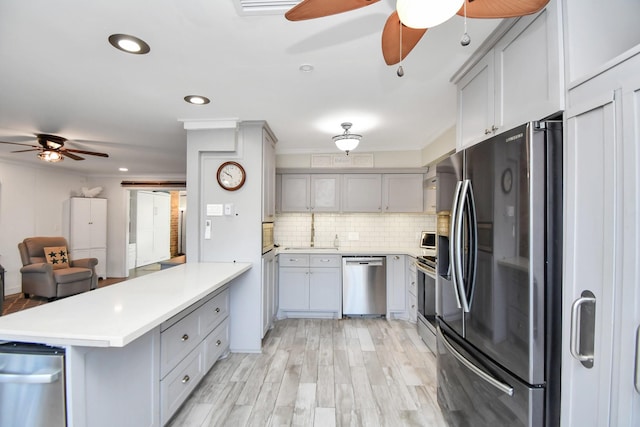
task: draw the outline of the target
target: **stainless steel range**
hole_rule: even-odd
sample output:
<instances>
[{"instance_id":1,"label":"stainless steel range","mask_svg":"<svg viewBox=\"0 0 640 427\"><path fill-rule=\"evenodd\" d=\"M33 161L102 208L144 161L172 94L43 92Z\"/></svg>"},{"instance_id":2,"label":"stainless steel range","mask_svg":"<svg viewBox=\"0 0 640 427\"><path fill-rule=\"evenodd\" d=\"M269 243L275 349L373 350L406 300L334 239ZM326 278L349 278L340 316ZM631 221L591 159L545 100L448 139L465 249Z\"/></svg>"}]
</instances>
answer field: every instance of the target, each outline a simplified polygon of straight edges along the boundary
<instances>
[{"instance_id":1,"label":"stainless steel range","mask_svg":"<svg viewBox=\"0 0 640 427\"><path fill-rule=\"evenodd\" d=\"M417 323L417 330L422 339L429 348L435 353L436 351L436 340L435 336L436 330L436 257L431 255L419 256L416 259L418 300Z\"/></svg>"}]
</instances>

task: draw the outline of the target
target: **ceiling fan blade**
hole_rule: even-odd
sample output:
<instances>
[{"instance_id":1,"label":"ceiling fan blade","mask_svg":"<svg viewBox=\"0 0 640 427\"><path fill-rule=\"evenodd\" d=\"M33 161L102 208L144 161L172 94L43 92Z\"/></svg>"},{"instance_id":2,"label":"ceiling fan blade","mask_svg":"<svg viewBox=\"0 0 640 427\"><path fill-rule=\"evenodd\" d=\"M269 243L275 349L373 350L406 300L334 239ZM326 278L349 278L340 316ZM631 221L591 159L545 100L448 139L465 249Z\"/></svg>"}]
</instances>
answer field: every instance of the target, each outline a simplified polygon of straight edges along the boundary
<instances>
[{"instance_id":1,"label":"ceiling fan blade","mask_svg":"<svg viewBox=\"0 0 640 427\"><path fill-rule=\"evenodd\" d=\"M68 152L70 151L68 150L59 150L58 152L62 155L66 157L68 157L74 160L84 160L84 158Z\"/></svg>"},{"instance_id":2,"label":"ceiling fan blade","mask_svg":"<svg viewBox=\"0 0 640 427\"><path fill-rule=\"evenodd\" d=\"M532 14L538 12L548 4L549 0L520 0L516 1L510 0L464 0L467 2L466 7L466 14L468 18L509 18L522 16ZM464 17L464 4L456 14Z\"/></svg>"},{"instance_id":3,"label":"ceiling fan blade","mask_svg":"<svg viewBox=\"0 0 640 427\"><path fill-rule=\"evenodd\" d=\"M79 153L89 155L104 157L109 157L109 155L105 153L104 153L89 151L74 149L68 149L66 148L60 151Z\"/></svg>"},{"instance_id":4,"label":"ceiling fan blade","mask_svg":"<svg viewBox=\"0 0 640 427\"><path fill-rule=\"evenodd\" d=\"M402 58L404 59L418 43L428 29L416 29L402 25L396 10L387 18L382 35L382 48L383 56L387 65L393 65L400 62L400 50L402 50ZM402 26L402 49L400 49L400 30Z\"/></svg>"},{"instance_id":5,"label":"ceiling fan blade","mask_svg":"<svg viewBox=\"0 0 640 427\"><path fill-rule=\"evenodd\" d=\"M29 152L32 151L40 151L40 148L33 148L31 149L19 150L15 151L11 151L11 153Z\"/></svg>"},{"instance_id":6,"label":"ceiling fan blade","mask_svg":"<svg viewBox=\"0 0 640 427\"><path fill-rule=\"evenodd\" d=\"M4 141L0 141L0 143L7 144L17 145L31 147L36 148L40 148L40 147L35 145L29 144L20 143Z\"/></svg>"},{"instance_id":7,"label":"ceiling fan blade","mask_svg":"<svg viewBox=\"0 0 640 427\"><path fill-rule=\"evenodd\" d=\"M297 21L311 19L328 16L353 10L373 4L380 0L303 0L285 13L286 20Z\"/></svg>"}]
</instances>

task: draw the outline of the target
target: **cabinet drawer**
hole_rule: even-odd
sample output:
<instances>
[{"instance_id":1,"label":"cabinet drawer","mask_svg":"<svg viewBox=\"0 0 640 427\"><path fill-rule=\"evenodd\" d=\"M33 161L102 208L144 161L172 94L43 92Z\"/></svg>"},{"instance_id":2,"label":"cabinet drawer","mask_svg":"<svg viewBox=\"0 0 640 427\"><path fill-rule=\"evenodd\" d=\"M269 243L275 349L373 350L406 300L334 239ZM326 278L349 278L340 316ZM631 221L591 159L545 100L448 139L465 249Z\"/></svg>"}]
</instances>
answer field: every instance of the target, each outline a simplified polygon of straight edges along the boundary
<instances>
[{"instance_id":1,"label":"cabinet drawer","mask_svg":"<svg viewBox=\"0 0 640 427\"><path fill-rule=\"evenodd\" d=\"M279 262L280 266L291 267L289 266L298 267L309 267L309 255L305 254L280 254L279 258Z\"/></svg>"},{"instance_id":2,"label":"cabinet drawer","mask_svg":"<svg viewBox=\"0 0 640 427\"><path fill-rule=\"evenodd\" d=\"M181 405L202 378L204 374L203 365L204 346L200 346L191 353L165 378L160 383L161 417L161 424L164 425Z\"/></svg>"},{"instance_id":3,"label":"cabinet drawer","mask_svg":"<svg viewBox=\"0 0 640 427\"><path fill-rule=\"evenodd\" d=\"M311 267L341 267L341 261L342 257L338 255L311 255L310 258L309 263Z\"/></svg>"},{"instance_id":4,"label":"cabinet drawer","mask_svg":"<svg viewBox=\"0 0 640 427\"><path fill-rule=\"evenodd\" d=\"M206 373L224 353L228 350L229 346L228 317L210 333L204 340L204 372Z\"/></svg>"},{"instance_id":5,"label":"cabinet drawer","mask_svg":"<svg viewBox=\"0 0 640 427\"><path fill-rule=\"evenodd\" d=\"M185 317L161 333L160 343L161 347L161 378L165 376L173 367L199 344L201 340L199 336L199 326L198 309Z\"/></svg>"},{"instance_id":6,"label":"cabinet drawer","mask_svg":"<svg viewBox=\"0 0 640 427\"><path fill-rule=\"evenodd\" d=\"M229 291L225 289L225 291L216 296L204 304L198 311L200 318L200 335L203 337L207 335L220 324L220 322L228 316L229 306Z\"/></svg>"}]
</instances>

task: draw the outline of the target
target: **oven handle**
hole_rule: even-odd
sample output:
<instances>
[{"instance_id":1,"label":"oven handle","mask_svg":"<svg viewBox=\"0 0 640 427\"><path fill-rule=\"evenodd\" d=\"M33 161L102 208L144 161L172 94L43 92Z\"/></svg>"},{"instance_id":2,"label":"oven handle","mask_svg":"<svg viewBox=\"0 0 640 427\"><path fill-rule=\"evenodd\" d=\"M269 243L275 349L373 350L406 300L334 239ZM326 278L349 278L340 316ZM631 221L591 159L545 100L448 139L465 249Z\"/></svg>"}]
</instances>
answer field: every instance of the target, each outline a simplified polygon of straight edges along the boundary
<instances>
[{"instance_id":1,"label":"oven handle","mask_svg":"<svg viewBox=\"0 0 640 427\"><path fill-rule=\"evenodd\" d=\"M510 385L495 378L483 371L461 354L451 345L438 326L438 334L447 350L462 364L483 380L502 392L510 396L513 396L514 390Z\"/></svg>"},{"instance_id":2,"label":"oven handle","mask_svg":"<svg viewBox=\"0 0 640 427\"><path fill-rule=\"evenodd\" d=\"M416 261L415 260L414 264L416 268L417 269L426 274L430 277L434 279L436 279L435 270L431 270L428 268L422 265L420 262Z\"/></svg>"}]
</instances>

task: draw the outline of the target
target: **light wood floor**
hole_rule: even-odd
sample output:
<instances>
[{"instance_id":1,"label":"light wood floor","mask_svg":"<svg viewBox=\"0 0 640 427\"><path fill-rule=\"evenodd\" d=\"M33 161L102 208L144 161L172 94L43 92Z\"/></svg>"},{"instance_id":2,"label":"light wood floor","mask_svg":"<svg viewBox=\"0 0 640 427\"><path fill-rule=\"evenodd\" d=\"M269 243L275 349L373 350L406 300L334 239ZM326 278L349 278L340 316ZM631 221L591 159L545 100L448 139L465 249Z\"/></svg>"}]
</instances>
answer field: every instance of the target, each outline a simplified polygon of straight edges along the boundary
<instances>
[{"instance_id":1,"label":"light wood floor","mask_svg":"<svg viewBox=\"0 0 640 427\"><path fill-rule=\"evenodd\" d=\"M446 426L436 402L436 359L417 335L415 324L381 319L354 319L334 320L286 319L278 322L265 338L262 354L232 354L217 363L199 385L171 422L170 427L202 426Z\"/></svg>"}]
</instances>

